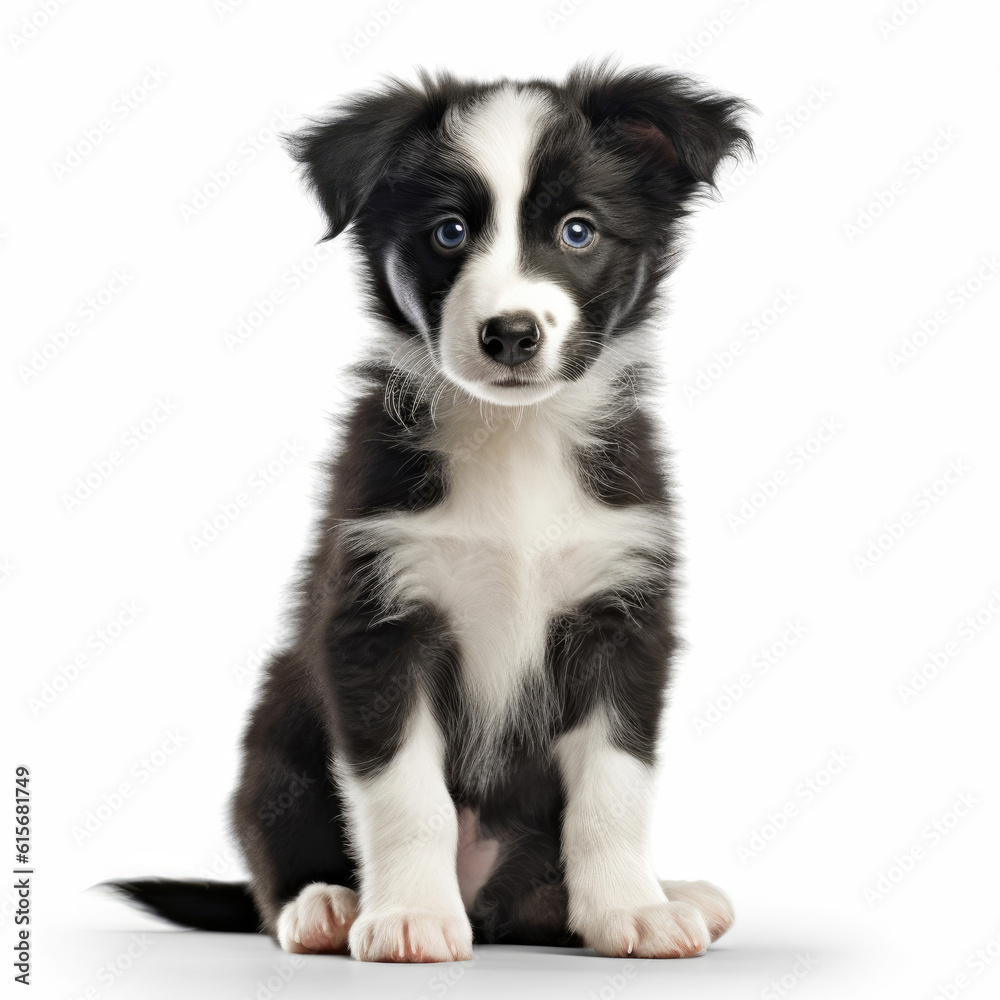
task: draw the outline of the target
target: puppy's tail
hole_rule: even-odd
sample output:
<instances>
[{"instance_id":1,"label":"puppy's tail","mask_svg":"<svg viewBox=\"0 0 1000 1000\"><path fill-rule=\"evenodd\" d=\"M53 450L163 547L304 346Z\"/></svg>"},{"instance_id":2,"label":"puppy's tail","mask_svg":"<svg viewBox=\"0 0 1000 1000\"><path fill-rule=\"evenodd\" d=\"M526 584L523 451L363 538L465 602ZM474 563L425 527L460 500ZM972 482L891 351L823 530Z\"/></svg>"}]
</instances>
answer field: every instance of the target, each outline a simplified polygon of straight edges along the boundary
<instances>
[{"instance_id":1,"label":"puppy's tail","mask_svg":"<svg viewBox=\"0 0 1000 1000\"><path fill-rule=\"evenodd\" d=\"M184 927L208 931L253 933L262 931L261 921L247 883L240 883L204 880L177 880L149 878L145 879L102 882L98 888L107 888L126 898L146 911Z\"/></svg>"}]
</instances>

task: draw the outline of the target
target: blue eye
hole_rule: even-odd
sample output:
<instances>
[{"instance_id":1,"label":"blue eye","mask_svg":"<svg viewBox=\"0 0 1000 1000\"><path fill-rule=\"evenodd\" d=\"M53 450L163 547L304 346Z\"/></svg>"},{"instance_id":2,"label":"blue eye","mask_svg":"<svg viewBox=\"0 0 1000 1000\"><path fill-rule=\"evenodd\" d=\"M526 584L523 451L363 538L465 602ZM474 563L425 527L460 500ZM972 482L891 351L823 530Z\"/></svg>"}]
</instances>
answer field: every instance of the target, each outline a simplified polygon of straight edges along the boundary
<instances>
[{"instance_id":1,"label":"blue eye","mask_svg":"<svg viewBox=\"0 0 1000 1000\"><path fill-rule=\"evenodd\" d=\"M445 250L454 250L461 246L465 241L467 233L464 222L458 218L449 218L440 224L434 232L434 238L439 247Z\"/></svg>"},{"instance_id":2,"label":"blue eye","mask_svg":"<svg viewBox=\"0 0 1000 1000\"><path fill-rule=\"evenodd\" d=\"M566 222L562 230L561 239L566 246L575 249L582 249L591 245L596 237L596 232L588 222L580 218L574 218Z\"/></svg>"}]
</instances>

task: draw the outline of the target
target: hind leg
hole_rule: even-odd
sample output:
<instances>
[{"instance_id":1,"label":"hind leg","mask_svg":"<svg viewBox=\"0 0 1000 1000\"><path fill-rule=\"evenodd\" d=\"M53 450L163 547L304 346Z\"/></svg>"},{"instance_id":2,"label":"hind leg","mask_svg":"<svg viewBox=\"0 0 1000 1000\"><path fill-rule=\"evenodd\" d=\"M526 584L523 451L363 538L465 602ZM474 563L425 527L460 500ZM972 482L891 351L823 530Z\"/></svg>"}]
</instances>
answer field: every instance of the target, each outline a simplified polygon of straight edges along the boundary
<instances>
[{"instance_id":1,"label":"hind leg","mask_svg":"<svg viewBox=\"0 0 1000 1000\"><path fill-rule=\"evenodd\" d=\"M242 773L233 803L232 823L251 874L251 891L266 930L289 952L342 952L357 909L355 868L347 853L340 796L326 769L330 754L327 736L312 706L302 699L296 660L287 653L276 660L244 737Z\"/></svg>"},{"instance_id":2,"label":"hind leg","mask_svg":"<svg viewBox=\"0 0 1000 1000\"><path fill-rule=\"evenodd\" d=\"M357 916L358 898L354 891L343 886L312 883L301 890L297 896L283 907L277 921L276 936L281 948L293 953L315 953L348 954L348 934Z\"/></svg>"},{"instance_id":3,"label":"hind leg","mask_svg":"<svg viewBox=\"0 0 1000 1000\"><path fill-rule=\"evenodd\" d=\"M558 776L550 762L526 759L509 776L504 784L491 790L489 797L470 813L471 840L480 838L497 845L494 861L477 894L467 902L477 942L579 947L581 940L566 927L568 898L560 856L560 820L563 802Z\"/></svg>"},{"instance_id":4,"label":"hind leg","mask_svg":"<svg viewBox=\"0 0 1000 1000\"><path fill-rule=\"evenodd\" d=\"M708 881L680 881L660 880L660 884L668 900L690 903L700 911L706 923L713 943L730 928L734 921L733 905L726 893Z\"/></svg>"}]
</instances>

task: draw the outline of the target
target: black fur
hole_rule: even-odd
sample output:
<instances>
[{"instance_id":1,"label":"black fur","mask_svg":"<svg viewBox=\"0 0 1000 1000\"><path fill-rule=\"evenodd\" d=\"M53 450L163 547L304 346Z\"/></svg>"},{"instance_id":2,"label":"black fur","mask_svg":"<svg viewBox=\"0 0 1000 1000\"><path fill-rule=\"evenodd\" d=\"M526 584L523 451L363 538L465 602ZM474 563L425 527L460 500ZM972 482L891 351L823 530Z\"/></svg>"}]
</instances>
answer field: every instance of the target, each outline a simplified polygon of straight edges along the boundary
<instances>
[{"instance_id":1,"label":"black fur","mask_svg":"<svg viewBox=\"0 0 1000 1000\"><path fill-rule=\"evenodd\" d=\"M447 781L456 805L474 808L484 833L504 843L504 855L471 908L476 940L578 945L567 927L559 832L564 792L547 747L600 703L612 707L619 724L611 739L642 761L653 762L673 649L678 643L671 609L675 556L671 550L649 554L659 568L643 587L605 593L557 616L550 623L542 688L523 691L525 702L548 697L552 705L541 732L508 734L501 778L487 786L462 768L469 733L459 677L459 654L445 613L427 604L386 620L375 554L345 544L344 527L383 512L430 509L448 494L447 468L426 442L432 421L427 399L413 391L389 413L384 402L395 372L377 361L359 370L364 386L344 422L340 451L331 464L327 503L299 589L295 642L272 661L244 738L243 765L233 805L233 827L251 873L250 887L147 881L115 883L129 896L177 923L210 930L274 930L280 908L312 880L357 888L356 864L345 836L341 798L326 764L336 752L361 776L376 774L395 756L419 687L428 691L447 741ZM576 69L562 86L530 81L557 100L560 117L535 153L521 220L522 267L555 280L582 306L582 329L568 342L561 377L579 380L609 343L650 318L659 283L676 261L679 225L694 197L711 185L721 159L749 150L750 138L739 122L746 105L734 98L704 92L687 78L656 70L616 71L605 65ZM393 80L379 91L350 99L290 141L328 218L327 239L349 227L364 266L372 310L404 339L420 335L393 296L384 265L390 252L403 252L433 340L437 337L442 304L462 268L462 257L436 254L426 234L442 213L460 208L473 238L484 238L491 226L489 183L461 160L442 126L450 109L470 106L496 87L439 76L412 85ZM575 455L582 482L598 502L614 507L651 504L669 515L671 494L652 419L634 404L634 387L647 376L638 364L616 388L619 406L597 430L600 443ZM585 258L559 252L551 233L562 217L581 208L600 219L600 240Z\"/></svg>"},{"instance_id":2,"label":"black fur","mask_svg":"<svg viewBox=\"0 0 1000 1000\"><path fill-rule=\"evenodd\" d=\"M244 884L213 881L181 881L151 878L129 881L110 882L105 885L149 912L158 915L168 915L169 919L181 926L211 931L248 933L262 930L262 923L252 896Z\"/></svg>"}]
</instances>

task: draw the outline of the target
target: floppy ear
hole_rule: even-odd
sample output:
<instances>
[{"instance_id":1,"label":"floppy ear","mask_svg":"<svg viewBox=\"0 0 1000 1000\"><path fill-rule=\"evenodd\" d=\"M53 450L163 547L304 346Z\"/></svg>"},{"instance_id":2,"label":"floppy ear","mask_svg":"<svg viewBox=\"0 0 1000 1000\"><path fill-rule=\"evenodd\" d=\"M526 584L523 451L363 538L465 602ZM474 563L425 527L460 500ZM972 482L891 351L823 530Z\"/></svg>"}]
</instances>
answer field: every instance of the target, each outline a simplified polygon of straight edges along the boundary
<instances>
[{"instance_id":1,"label":"floppy ear","mask_svg":"<svg viewBox=\"0 0 1000 1000\"><path fill-rule=\"evenodd\" d=\"M450 79L442 77L435 81L422 74L419 87L392 78L380 90L357 94L334 106L329 112L292 135L285 136L285 144L292 157L304 165L306 176L328 218L328 229L321 242L337 236L355 219L380 181L386 178L410 139L422 132L431 132L440 121L447 103L445 91Z\"/></svg>"},{"instance_id":2,"label":"floppy ear","mask_svg":"<svg viewBox=\"0 0 1000 1000\"><path fill-rule=\"evenodd\" d=\"M605 63L595 67L585 66L573 70L566 88L601 140L637 158L643 173L663 173L673 181L674 196L682 199L704 186L712 186L719 163L726 157L752 156L752 139L741 119L752 107L738 98L702 89L686 75L653 69L615 71Z\"/></svg>"}]
</instances>

